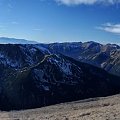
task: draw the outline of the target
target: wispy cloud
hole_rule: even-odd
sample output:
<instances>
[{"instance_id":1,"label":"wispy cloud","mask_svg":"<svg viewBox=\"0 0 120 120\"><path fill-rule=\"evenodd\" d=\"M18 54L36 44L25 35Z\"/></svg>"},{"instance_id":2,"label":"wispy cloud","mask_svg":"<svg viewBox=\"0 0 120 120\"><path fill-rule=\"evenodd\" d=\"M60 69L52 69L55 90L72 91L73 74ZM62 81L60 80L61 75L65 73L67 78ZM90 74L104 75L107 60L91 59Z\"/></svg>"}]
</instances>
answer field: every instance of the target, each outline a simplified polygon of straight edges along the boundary
<instances>
[{"instance_id":1,"label":"wispy cloud","mask_svg":"<svg viewBox=\"0 0 120 120\"><path fill-rule=\"evenodd\" d=\"M120 35L120 24L117 24L107 23L105 24L101 25L103 26L97 27L95 28L101 30L108 32Z\"/></svg>"},{"instance_id":2,"label":"wispy cloud","mask_svg":"<svg viewBox=\"0 0 120 120\"><path fill-rule=\"evenodd\" d=\"M16 21L12 21L11 24L15 25L20 24Z\"/></svg>"},{"instance_id":3,"label":"wispy cloud","mask_svg":"<svg viewBox=\"0 0 120 120\"><path fill-rule=\"evenodd\" d=\"M43 29L39 28L35 28L31 30L35 31L43 31Z\"/></svg>"},{"instance_id":4,"label":"wispy cloud","mask_svg":"<svg viewBox=\"0 0 120 120\"><path fill-rule=\"evenodd\" d=\"M1 25L0 26L0 31L2 31L6 30L6 27Z\"/></svg>"},{"instance_id":5,"label":"wispy cloud","mask_svg":"<svg viewBox=\"0 0 120 120\"><path fill-rule=\"evenodd\" d=\"M120 3L120 0L55 0L57 3L62 4L69 5L67 6L74 5L78 5L83 4L87 5L100 4L116 4Z\"/></svg>"},{"instance_id":6,"label":"wispy cloud","mask_svg":"<svg viewBox=\"0 0 120 120\"><path fill-rule=\"evenodd\" d=\"M10 9L14 8L13 7L11 3L8 3L8 8Z\"/></svg>"}]
</instances>

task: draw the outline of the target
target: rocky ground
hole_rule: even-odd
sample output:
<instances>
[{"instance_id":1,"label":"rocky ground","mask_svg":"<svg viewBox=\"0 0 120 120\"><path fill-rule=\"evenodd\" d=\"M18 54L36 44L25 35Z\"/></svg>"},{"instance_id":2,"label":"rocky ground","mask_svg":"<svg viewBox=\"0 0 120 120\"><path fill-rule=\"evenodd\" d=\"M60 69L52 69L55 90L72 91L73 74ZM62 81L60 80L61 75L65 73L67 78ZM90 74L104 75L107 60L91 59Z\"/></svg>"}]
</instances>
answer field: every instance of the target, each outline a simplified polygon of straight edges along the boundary
<instances>
[{"instance_id":1,"label":"rocky ground","mask_svg":"<svg viewBox=\"0 0 120 120\"><path fill-rule=\"evenodd\" d=\"M7 112L1 111L0 114L0 120L120 120L120 95L117 95L113 96L102 98L87 99L87 100L78 101L67 103L60 104L46 107L35 109L19 111L15 111Z\"/></svg>"}]
</instances>

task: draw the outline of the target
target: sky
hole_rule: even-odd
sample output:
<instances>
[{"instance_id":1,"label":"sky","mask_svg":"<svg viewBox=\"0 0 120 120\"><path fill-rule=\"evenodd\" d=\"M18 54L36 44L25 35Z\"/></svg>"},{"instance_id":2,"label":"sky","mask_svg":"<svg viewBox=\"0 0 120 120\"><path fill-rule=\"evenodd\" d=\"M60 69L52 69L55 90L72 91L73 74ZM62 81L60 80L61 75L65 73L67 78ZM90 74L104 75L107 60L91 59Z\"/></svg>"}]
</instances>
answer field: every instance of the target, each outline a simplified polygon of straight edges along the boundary
<instances>
[{"instance_id":1,"label":"sky","mask_svg":"<svg viewBox=\"0 0 120 120\"><path fill-rule=\"evenodd\" d=\"M120 44L120 0L0 0L0 37L20 38L25 39L38 41L42 43L61 42L75 42L82 41L80 42L89 41L94 41L102 43L113 43Z\"/></svg>"}]
</instances>

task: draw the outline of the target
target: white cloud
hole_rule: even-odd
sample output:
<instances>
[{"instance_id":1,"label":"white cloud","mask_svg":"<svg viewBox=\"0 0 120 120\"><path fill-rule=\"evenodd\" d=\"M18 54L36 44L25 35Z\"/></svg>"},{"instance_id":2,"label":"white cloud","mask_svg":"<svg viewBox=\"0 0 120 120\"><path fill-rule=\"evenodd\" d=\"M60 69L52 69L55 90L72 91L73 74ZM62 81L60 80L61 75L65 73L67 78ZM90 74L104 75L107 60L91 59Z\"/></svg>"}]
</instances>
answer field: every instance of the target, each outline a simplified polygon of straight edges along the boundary
<instances>
[{"instance_id":1,"label":"white cloud","mask_svg":"<svg viewBox=\"0 0 120 120\"><path fill-rule=\"evenodd\" d=\"M102 4L106 3L104 4L115 4L120 3L120 0L54 0L60 4L64 4L69 6L70 5L76 5L85 4L88 5L86 4L90 5L98 3L97 4L103 3Z\"/></svg>"},{"instance_id":2,"label":"white cloud","mask_svg":"<svg viewBox=\"0 0 120 120\"><path fill-rule=\"evenodd\" d=\"M97 27L96 28L100 30L101 30L112 33L120 35L120 24L117 24L107 23L105 24L101 25L103 26Z\"/></svg>"}]
</instances>

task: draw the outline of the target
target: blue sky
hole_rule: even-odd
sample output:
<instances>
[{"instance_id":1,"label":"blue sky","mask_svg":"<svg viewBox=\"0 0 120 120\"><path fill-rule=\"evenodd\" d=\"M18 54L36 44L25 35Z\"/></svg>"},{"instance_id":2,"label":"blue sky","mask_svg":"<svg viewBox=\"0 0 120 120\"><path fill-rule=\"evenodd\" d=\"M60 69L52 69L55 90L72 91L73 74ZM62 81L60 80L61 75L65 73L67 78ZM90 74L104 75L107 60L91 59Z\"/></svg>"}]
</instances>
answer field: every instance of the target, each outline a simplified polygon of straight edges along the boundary
<instances>
[{"instance_id":1,"label":"blue sky","mask_svg":"<svg viewBox=\"0 0 120 120\"><path fill-rule=\"evenodd\" d=\"M0 0L0 36L3 37L8 37L21 38L39 41L39 42L43 42L48 43L52 42L83 41L81 42L88 41L95 41L103 43L115 43L120 44L120 0Z\"/></svg>"}]
</instances>

